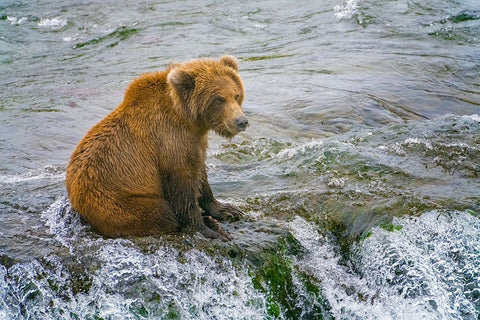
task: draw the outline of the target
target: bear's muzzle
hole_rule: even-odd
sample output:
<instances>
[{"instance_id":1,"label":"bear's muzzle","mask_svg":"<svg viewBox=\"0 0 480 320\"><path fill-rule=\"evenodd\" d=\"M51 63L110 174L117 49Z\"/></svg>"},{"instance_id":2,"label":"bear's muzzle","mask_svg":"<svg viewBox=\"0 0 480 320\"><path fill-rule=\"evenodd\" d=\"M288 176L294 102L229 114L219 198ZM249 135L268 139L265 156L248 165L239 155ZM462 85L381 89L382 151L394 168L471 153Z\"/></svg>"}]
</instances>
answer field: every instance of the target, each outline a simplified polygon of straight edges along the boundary
<instances>
[{"instance_id":1,"label":"bear's muzzle","mask_svg":"<svg viewBox=\"0 0 480 320\"><path fill-rule=\"evenodd\" d=\"M236 118L234 122L236 128L240 131L245 131L248 126L248 120L245 116L241 116L237 118Z\"/></svg>"}]
</instances>

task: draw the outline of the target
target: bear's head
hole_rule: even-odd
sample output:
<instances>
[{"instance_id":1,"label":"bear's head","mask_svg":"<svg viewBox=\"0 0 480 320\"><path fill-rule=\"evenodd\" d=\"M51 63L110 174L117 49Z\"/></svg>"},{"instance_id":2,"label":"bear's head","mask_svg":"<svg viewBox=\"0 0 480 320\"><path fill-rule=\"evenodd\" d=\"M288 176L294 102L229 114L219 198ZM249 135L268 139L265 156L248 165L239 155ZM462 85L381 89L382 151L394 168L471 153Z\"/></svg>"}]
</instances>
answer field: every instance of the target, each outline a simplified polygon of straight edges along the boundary
<instances>
[{"instance_id":1,"label":"bear's head","mask_svg":"<svg viewBox=\"0 0 480 320\"><path fill-rule=\"evenodd\" d=\"M230 56L224 56L217 60L209 59L200 59L181 64L172 65L166 80L171 87L171 96L180 115L185 117L198 128L206 130L212 129L219 135L230 138L242 131L246 130L248 123L241 106L244 98L244 90L242 81L238 73L238 67L237 60Z\"/></svg>"}]
</instances>

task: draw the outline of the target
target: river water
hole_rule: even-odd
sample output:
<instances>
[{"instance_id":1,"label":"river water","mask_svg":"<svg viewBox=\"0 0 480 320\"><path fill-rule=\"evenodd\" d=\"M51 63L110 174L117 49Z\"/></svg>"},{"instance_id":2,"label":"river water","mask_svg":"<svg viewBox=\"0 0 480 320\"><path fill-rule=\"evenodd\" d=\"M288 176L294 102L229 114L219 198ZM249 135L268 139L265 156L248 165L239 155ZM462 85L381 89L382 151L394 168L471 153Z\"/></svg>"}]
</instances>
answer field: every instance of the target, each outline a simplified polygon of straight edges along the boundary
<instances>
[{"instance_id":1,"label":"river water","mask_svg":"<svg viewBox=\"0 0 480 320\"><path fill-rule=\"evenodd\" d=\"M254 1L108 1L1 0L0 13L0 319L479 319L480 307L480 7L477 0L376 1L372 0ZM235 239L229 243L207 240L198 235L175 235L156 238L106 239L90 231L69 208L63 179L70 154L86 131L121 102L126 85L141 73L163 69L170 62L231 54L238 58L246 91L245 110L251 124L247 131L228 142L212 134L208 162L211 186L219 199L237 204L247 213L242 221L223 225Z\"/></svg>"}]
</instances>

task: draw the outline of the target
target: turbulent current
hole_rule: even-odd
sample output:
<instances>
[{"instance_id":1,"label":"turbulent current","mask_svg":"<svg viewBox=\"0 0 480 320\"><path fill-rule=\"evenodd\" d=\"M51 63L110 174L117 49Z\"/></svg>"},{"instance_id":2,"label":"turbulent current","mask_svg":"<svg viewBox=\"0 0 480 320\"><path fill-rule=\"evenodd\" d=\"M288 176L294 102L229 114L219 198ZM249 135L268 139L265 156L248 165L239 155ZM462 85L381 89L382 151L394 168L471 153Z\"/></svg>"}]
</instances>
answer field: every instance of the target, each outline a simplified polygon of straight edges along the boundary
<instances>
[{"instance_id":1,"label":"turbulent current","mask_svg":"<svg viewBox=\"0 0 480 320\"><path fill-rule=\"evenodd\" d=\"M307 1L105 1L0 1L0 262L0 319L472 319L480 318L480 5L474 0L381 1L365 0ZM167 64L202 57L217 57L225 54L237 56L246 92L244 108L251 124L247 131L228 141L212 133L207 162L212 189L220 200L238 205L246 214L241 221L221 224L234 238L229 242L207 240L198 234L116 239L102 237L85 225L71 209L65 192L65 169L74 148L86 131L120 103L129 81L143 73L163 69Z\"/></svg>"}]
</instances>

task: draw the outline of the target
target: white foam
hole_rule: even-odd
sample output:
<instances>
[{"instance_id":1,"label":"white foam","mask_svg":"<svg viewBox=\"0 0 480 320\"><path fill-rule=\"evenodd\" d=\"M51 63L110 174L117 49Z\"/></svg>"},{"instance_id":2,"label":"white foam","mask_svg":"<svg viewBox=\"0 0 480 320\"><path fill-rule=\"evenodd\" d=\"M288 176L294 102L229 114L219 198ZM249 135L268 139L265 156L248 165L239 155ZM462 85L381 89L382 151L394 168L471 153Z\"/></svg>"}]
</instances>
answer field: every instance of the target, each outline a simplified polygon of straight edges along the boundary
<instances>
[{"instance_id":1,"label":"white foam","mask_svg":"<svg viewBox=\"0 0 480 320\"><path fill-rule=\"evenodd\" d=\"M39 180L60 180L64 178L64 171L58 168L51 166L47 166L42 169L36 170L31 170L20 174L12 175L0 175L0 184L14 184L18 183L29 182Z\"/></svg>"},{"instance_id":2,"label":"white foam","mask_svg":"<svg viewBox=\"0 0 480 320\"><path fill-rule=\"evenodd\" d=\"M75 242L84 238L87 227L81 223L80 217L76 213L72 211L68 198L65 196L60 197L45 211L41 215L44 220L49 232L53 237L57 241L67 248L68 248L72 255L75 248Z\"/></svg>"},{"instance_id":3,"label":"white foam","mask_svg":"<svg viewBox=\"0 0 480 320\"><path fill-rule=\"evenodd\" d=\"M94 259L98 261L101 266L96 272L93 279L93 285L89 295L78 300L77 310L91 310L91 304L94 300L100 316L104 318L115 317L131 317L129 306L136 301L136 297L128 298L129 294L121 294L121 292L133 293L133 287L143 288L142 292L152 290L161 296L161 306L156 306L165 309L172 307L181 319L260 319L266 312L265 308L266 304L264 296L254 289L251 279L246 271L237 269L228 261L215 260L203 252L195 249L181 253L170 247L162 247L149 253L142 252L131 242L127 240L115 239L117 240L104 240L101 246L93 255Z\"/></svg>"},{"instance_id":4,"label":"white foam","mask_svg":"<svg viewBox=\"0 0 480 320\"><path fill-rule=\"evenodd\" d=\"M7 282L7 268L2 265L0 265L0 319L14 319L15 315L15 314L12 310L11 311L12 307L8 300L6 299L9 286Z\"/></svg>"},{"instance_id":5,"label":"white foam","mask_svg":"<svg viewBox=\"0 0 480 320\"><path fill-rule=\"evenodd\" d=\"M338 5L334 7L335 15L336 18L340 20L345 19L350 19L357 14L358 9L358 5L360 1L361 0L348 0L342 5Z\"/></svg>"},{"instance_id":6,"label":"white foam","mask_svg":"<svg viewBox=\"0 0 480 320\"><path fill-rule=\"evenodd\" d=\"M431 150L432 148L432 147L431 143L424 139L414 138L408 138L406 139L405 139L404 143L408 145L416 145L414 144L420 145L424 145L426 149Z\"/></svg>"},{"instance_id":7,"label":"white foam","mask_svg":"<svg viewBox=\"0 0 480 320\"><path fill-rule=\"evenodd\" d=\"M261 23L255 23L254 26L254 28L261 30L265 30L267 28L267 24Z\"/></svg>"},{"instance_id":8,"label":"white foam","mask_svg":"<svg viewBox=\"0 0 480 320\"><path fill-rule=\"evenodd\" d=\"M27 21L28 21L28 19L27 17L23 17L19 18L12 16L7 16L6 21L13 25L18 25L23 23Z\"/></svg>"},{"instance_id":9,"label":"white foam","mask_svg":"<svg viewBox=\"0 0 480 320\"><path fill-rule=\"evenodd\" d=\"M132 318L131 306L138 302L148 310L154 308L165 317L171 306L181 319L260 319L266 314L266 302L263 294L255 290L247 269L233 266L231 261L215 259L203 252L195 249L180 252L168 245L160 246L147 252L142 251L139 246L127 239L115 239L93 238L86 235L85 228L76 215L72 212L67 197L61 197L50 206L42 215L54 239L69 249L71 253L83 261L86 252L99 268L90 274L92 281L92 286L88 293L76 295L68 302L61 302L62 310L68 310L76 314L92 314L93 307L96 315L105 318ZM161 301L153 305L137 295L144 294L146 289L150 295L153 291L161 297ZM55 275L48 276L57 279Z\"/></svg>"},{"instance_id":10,"label":"white foam","mask_svg":"<svg viewBox=\"0 0 480 320\"><path fill-rule=\"evenodd\" d=\"M476 114L471 114L473 115L463 115L462 118L464 119L473 120L477 122L480 122L480 115Z\"/></svg>"},{"instance_id":11,"label":"white foam","mask_svg":"<svg viewBox=\"0 0 480 320\"><path fill-rule=\"evenodd\" d=\"M294 236L307 251L306 255L301 258L297 263L300 268L312 275L314 279L319 279L323 295L324 295L331 307L330 311L335 319L391 319L381 303L371 303L376 295L375 290L368 287L365 281L340 264L340 256L335 253L337 251L333 245L317 231L317 228L312 224L299 217L295 219L287 224ZM362 302L357 300L359 295L371 301Z\"/></svg>"},{"instance_id":12,"label":"white foam","mask_svg":"<svg viewBox=\"0 0 480 320\"><path fill-rule=\"evenodd\" d=\"M290 159L300 154L302 155L304 154L308 154L311 152L310 151L314 150L320 146L323 145L323 142L318 140L312 140L312 141L299 145L294 146L289 148L286 148L282 150L278 153L278 157L283 158Z\"/></svg>"},{"instance_id":13,"label":"white foam","mask_svg":"<svg viewBox=\"0 0 480 320\"><path fill-rule=\"evenodd\" d=\"M66 42L70 42L75 41L78 39L78 34L79 36L78 32L75 36L70 36L64 37L63 36L62 41Z\"/></svg>"},{"instance_id":14,"label":"white foam","mask_svg":"<svg viewBox=\"0 0 480 320\"><path fill-rule=\"evenodd\" d=\"M331 188L337 188L339 189L344 188L346 179L345 178L331 177L330 176L330 180L327 182L327 186Z\"/></svg>"},{"instance_id":15,"label":"white foam","mask_svg":"<svg viewBox=\"0 0 480 320\"><path fill-rule=\"evenodd\" d=\"M364 240L358 249L356 265L368 287L376 289L388 314L395 318L409 319L410 315L417 319L459 319L466 315L473 316L476 312L474 303L468 296L467 286L478 288L480 264L480 249L479 245L480 223L479 219L465 212L454 212L450 213L430 211L417 218L394 219L392 223L404 227L399 231L387 231L380 228L375 228L372 235Z\"/></svg>"},{"instance_id":16,"label":"white foam","mask_svg":"<svg viewBox=\"0 0 480 320\"><path fill-rule=\"evenodd\" d=\"M475 292L469 293L467 287L478 288L480 264L480 248L479 244L480 220L467 212L441 213L434 211L426 213L419 218L408 218L396 219L392 222L403 227L400 231L389 231L379 228L373 229L373 234L353 248L352 264L359 273L354 272L346 266L341 264L335 249L328 240L319 234L316 226L298 217L288 224L293 235L308 252L295 263L319 282L320 286L331 307L331 313L336 319L458 319L465 315L475 315L475 304L468 295L474 296Z\"/></svg>"},{"instance_id":17,"label":"white foam","mask_svg":"<svg viewBox=\"0 0 480 320\"><path fill-rule=\"evenodd\" d=\"M55 29L60 29L66 26L67 24L67 20L59 17L55 17L51 18L43 18L36 24L40 27Z\"/></svg>"}]
</instances>

